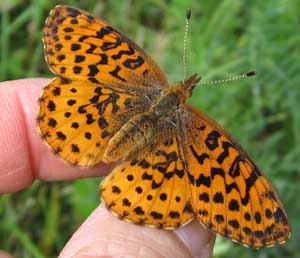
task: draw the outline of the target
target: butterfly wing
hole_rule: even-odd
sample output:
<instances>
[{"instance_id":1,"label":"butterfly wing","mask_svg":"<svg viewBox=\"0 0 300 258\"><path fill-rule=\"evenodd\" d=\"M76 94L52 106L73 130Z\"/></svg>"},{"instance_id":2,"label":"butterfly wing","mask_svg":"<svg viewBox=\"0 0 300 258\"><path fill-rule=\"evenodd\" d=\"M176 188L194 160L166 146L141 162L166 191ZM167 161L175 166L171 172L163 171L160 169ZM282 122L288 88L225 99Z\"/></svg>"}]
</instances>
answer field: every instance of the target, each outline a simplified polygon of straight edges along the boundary
<instances>
[{"instance_id":1,"label":"butterfly wing","mask_svg":"<svg viewBox=\"0 0 300 258\"><path fill-rule=\"evenodd\" d=\"M103 83L103 84L129 88L143 88L147 87L150 89L160 88L169 84L159 68L143 50L134 43L104 21L91 15L85 11L67 6L61 5L52 9L46 21L43 38L46 60L53 72L58 75L68 78L95 83Z\"/></svg>"},{"instance_id":2,"label":"butterfly wing","mask_svg":"<svg viewBox=\"0 0 300 258\"><path fill-rule=\"evenodd\" d=\"M42 136L54 151L58 155L71 164L81 166L93 166L102 160L104 151L110 138L119 130L124 123L133 116L148 109L151 103L160 96L162 88L168 84L163 74L156 64L135 44L106 23L81 10L66 6L57 6L51 11L44 28L44 39L45 57L52 71L61 77L55 79L44 89L40 102L38 121Z\"/></svg>"},{"instance_id":3,"label":"butterfly wing","mask_svg":"<svg viewBox=\"0 0 300 258\"><path fill-rule=\"evenodd\" d=\"M197 217L205 226L222 235L251 247L258 248L283 242L290 236L290 228L286 214L281 203L278 198L274 189L261 172L239 145L227 134L221 126L201 112L189 106L181 113L181 129L182 127L181 136L182 142L189 180L191 184L192 200L194 209Z\"/></svg>"},{"instance_id":4,"label":"butterfly wing","mask_svg":"<svg viewBox=\"0 0 300 258\"><path fill-rule=\"evenodd\" d=\"M101 195L102 199L108 208L122 219L133 222L137 224L148 225L161 228L169 229L177 227L186 223L194 217L191 204L191 196L187 175L184 171L184 165L182 161L175 129L171 128L164 129L160 129L160 133L156 138L160 141L153 144L152 148L145 151L135 159L117 166L110 175L105 178L101 185Z\"/></svg>"},{"instance_id":5,"label":"butterfly wing","mask_svg":"<svg viewBox=\"0 0 300 258\"><path fill-rule=\"evenodd\" d=\"M38 118L38 123L42 136L52 149L57 154L66 161L71 164L81 166L94 166L102 160L104 151L110 139L129 118L148 109L149 104L144 97L136 94L132 94L121 89L117 91L113 89L101 84L96 85L92 83L76 81L60 77L53 80L44 90L40 100L40 106Z\"/></svg>"},{"instance_id":6,"label":"butterfly wing","mask_svg":"<svg viewBox=\"0 0 300 258\"><path fill-rule=\"evenodd\" d=\"M222 235L251 247L257 248L283 242L289 237L290 229L285 212L278 198L274 189L247 155L224 130L222 127L202 113L187 105L178 115L175 128L171 123L165 127L159 125L160 133L156 138L160 140L155 143L153 148L146 150L136 159L118 166L103 182L101 186L102 198L110 210L121 218L135 223L169 229L178 227L186 223L194 217L199 219L204 226Z\"/></svg>"}]
</instances>

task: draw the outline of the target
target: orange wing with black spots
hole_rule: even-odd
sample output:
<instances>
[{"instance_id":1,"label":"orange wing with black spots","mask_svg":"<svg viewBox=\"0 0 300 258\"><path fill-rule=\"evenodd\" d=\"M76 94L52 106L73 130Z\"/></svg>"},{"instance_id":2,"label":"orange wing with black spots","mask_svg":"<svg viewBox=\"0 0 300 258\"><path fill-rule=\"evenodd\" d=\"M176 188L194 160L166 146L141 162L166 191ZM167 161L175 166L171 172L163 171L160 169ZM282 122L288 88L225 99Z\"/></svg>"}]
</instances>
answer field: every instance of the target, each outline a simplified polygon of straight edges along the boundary
<instances>
[{"instance_id":1,"label":"orange wing with black spots","mask_svg":"<svg viewBox=\"0 0 300 258\"><path fill-rule=\"evenodd\" d=\"M273 188L256 166L242 149L217 123L199 111L189 106L187 106L178 112L176 126L166 120L164 125L159 124L160 133L155 136L160 141L154 143L154 148L146 149L135 159L118 166L103 182L101 186L102 198L109 209L123 219L139 224L153 226L166 229L172 229L183 225L193 218L197 218L206 227L224 236L254 248L258 248L284 242L289 237L290 229L286 214Z\"/></svg>"},{"instance_id":2,"label":"orange wing with black spots","mask_svg":"<svg viewBox=\"0 0 300 258\"><path fill-rule=\"evenodd\" d=\"M137 224L146 225L167 229L171 229L185 224L194 217L191 200L191 196L187 174L184 171L184 165L178 144L175 129L161 130L160 134L156 135L159 142L154 143L152 147L139 155L131 161L126 162L116 167L110 175L105 178L101 185L101 196L108 209L123 219Z\"/></svg>"},{"instance_id":3,"label":"orange wing with black spots","mask_svg":"<svg viewBox=\"0 0 300 258\"><path fill-rule=\"evenodd\" d=\"M147 110L152 102L160 96L163 87L168 85L164 76L156 64L135 44L105 22L81 10L66 6L56 6L50 13L45 25L43 38L46 60L52 71L60 77L52 81L44 90L40 102L38 121L42 136L55 153L71 164L82 166L93 166L103 160L103 154L109 140L121 127L127 121L133 116Z\"/></svg>"},{"instance_id":4,"label":"orange wing with black spots","mask_svg":"<svg viewBox=\"0 0 300 258\"><path fill-rule=\"evenodd\" d=\"M65 78L55 78L48 86L44 88L43 93L40 99L40 108L38 118L38 122L41 134L44 139L53 150L57 154L66 161L71 164L81 166L93 166L103 160L103 154L108 142L111 138L129 118L149 108L149 103L144 97L121 90L114 90L104 85L85 82L75 81Z\"/></svg>"},{"instance_id":5,"label":"orange wing with black spots","mask_svg":"<svg viewBox=\"0 0 300 258\"><path fill-rule=\"evenodd\" d=\"M53 72L58 75L75 80L85 81L89 81L93 83L100 83L122 87L131 88L150 88L148 89L160 88L169 84L159 68L143 50L134 43L104 21L91 15L84 11L71 7L62 5L54 8L47 19L44 30L44 38L43 38L46 60Z\"/></svg>"},{"instance_id":6,"label":"orange wing with black spots","mask_svg":"<svg viewBox=\"0 0 300 258\"><path fill-rule=\"evenodd\" d=\"M191 184L190 187L195 215L205 226L220 234L233 240L255 248L272 245L283 242L289 237L290 229L286 213L274 189L261 172L239 145L227 134L221 126L201 112L188 106L181 116L183 129L182 136L183 142L182 143L188 176Z\"/></svg>"}]
</instances>

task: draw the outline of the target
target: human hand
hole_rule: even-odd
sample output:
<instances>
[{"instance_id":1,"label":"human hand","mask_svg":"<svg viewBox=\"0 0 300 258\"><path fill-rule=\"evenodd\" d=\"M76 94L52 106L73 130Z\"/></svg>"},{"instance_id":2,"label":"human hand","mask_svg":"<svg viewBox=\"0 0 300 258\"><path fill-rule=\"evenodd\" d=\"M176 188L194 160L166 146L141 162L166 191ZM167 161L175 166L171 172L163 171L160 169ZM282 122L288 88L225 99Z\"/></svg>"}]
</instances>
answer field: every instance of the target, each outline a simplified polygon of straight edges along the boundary
<instances>
[{"instance_id":1,"label":"human hand","mask_svg":"<svg viewBox=\"0 0 300 258\"><path fill-rule=\"evenodd\" d=\"M108 165L103 163L94 168L88 169L79 169L68 165L56 157L42 141L37 129L36 118L38 107L38 99L44 86L49 83L49 79L26 79L0 83L0 193L11 193L28 187L36 179L48 181L73 179L87 177L103 176L109 173L113 164ZM120 220L107 211L103 205L99 205L75 233L60 253L59 258L110 257L169 257L176 258L191 257L206 258L211 257L216 234L204 229L198 221L194 221L183 227L172 231L161 230L134 225ZM0 258L10 257L5 254L0 251Z\"/></svg>"}]
</instances>

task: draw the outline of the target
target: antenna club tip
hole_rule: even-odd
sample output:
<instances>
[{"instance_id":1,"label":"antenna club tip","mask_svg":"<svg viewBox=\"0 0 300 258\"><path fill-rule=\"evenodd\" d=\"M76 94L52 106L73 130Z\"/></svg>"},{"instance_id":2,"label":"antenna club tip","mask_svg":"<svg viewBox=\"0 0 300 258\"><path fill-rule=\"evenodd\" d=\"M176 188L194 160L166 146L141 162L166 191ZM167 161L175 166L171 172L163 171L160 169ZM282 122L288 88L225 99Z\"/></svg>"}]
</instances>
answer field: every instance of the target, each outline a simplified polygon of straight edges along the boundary
<instances>
[{"instance_id":1,"label":"antenna club tip","mask_svg":"<svg viewBox=\"0 0 300 258\"><path fill-rule=\"evenodd\" d=\"M256 71L252 70L254 71L251 71L247 73L246 74L247 77L250 77L256 75Z\"/></svg>"},{"instance_id":2,"label":"antenna club tip","mask_svg":"<svg viewBox=\"0 0 300 258\"><path fill-rule=\"evenodd\" d=\"M188 20L190 20L191 16L191 10L189 9L187 9L186 18Z\"/></svg>"}]
</instances>

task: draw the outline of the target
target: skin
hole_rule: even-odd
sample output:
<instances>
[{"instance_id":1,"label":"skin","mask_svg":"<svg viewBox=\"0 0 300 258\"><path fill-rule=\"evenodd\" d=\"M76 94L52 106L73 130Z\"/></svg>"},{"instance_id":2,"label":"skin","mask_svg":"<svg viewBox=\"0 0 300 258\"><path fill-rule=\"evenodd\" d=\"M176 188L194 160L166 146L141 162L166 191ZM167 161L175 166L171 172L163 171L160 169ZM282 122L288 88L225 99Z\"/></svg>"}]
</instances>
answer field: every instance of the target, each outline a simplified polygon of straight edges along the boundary
<instances>
[{"instance_id":1,"label":"skin","mask_svg":"<svg viewBox=\"0 0 300 258\"><path fill-rule=\"evenodd\" d=\"M37 129L36 120L36 115L38 108L38 99L43 87L49 83L50 79L25 79L0 83L0 123L1 127L0 134L0 194L13 193L30 186L36 180L54 181L59 180L70 180L78 178L101 176L106 175L111 171L113 164L108 165L103 163L92 169L81 169L69 166L52 153L50 149L43 143ZM80 257L127 257L159 257L188 258L192 257L203 258L208 258L212 256L212 251L215 239L215 234L203 228L198 221L194 221L183 227L173 231L168 231L139 226L119 220L106 210L103 205L99 205L74 234L60 253L59 258ZM13 257L0 250L0 258Z\"/></svg>"}]
</instances>

